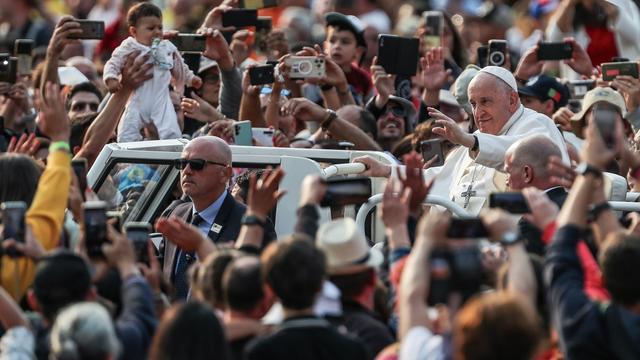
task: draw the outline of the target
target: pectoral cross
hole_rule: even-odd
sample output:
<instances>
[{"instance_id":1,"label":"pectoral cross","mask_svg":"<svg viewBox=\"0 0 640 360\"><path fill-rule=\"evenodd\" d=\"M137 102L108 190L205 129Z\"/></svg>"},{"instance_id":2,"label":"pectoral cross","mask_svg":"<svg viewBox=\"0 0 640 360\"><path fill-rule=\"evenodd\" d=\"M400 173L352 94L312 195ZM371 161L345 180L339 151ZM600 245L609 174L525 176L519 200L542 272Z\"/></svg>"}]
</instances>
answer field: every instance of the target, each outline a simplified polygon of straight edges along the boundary
<instances>
[{"instance_id":1,"label":"pectoral cross","mask_svg":"<svg viewBox=\"0 0 640 360\"><path fill-rule=\"evenodd\" d=\"M476 191L472 191L472 184L469 184L466 190L467 191L462 192L461 195L465 199L463 207L466 209L468 207L470 200L471 197L476 195Z\"/></svg>"}]
</instances>

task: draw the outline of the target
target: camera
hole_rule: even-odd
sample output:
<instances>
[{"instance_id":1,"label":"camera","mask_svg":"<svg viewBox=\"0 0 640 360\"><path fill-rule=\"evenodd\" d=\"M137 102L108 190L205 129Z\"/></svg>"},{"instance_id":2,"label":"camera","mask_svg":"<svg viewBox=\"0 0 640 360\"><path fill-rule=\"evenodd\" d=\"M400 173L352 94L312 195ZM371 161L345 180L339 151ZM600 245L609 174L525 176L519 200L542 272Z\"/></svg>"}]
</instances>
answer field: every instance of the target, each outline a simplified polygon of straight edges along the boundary
<instances>
[{"instance_id":1,"label":"camera","mask_svg":"<svg viewBox=\"0 0 640 360\"><path fill-rule=\"evenodd\" d=\"M131 241L134 247L136 253L136 257L139 262L149 265L150 261L148 253L148 247L149 235L151 232L152 228L150 224L145 222L129 222L125 224L125 231L127 236Z\"/></svg>"},{"instance_id":2,"label":"camera","mask_svg":"<svg viewBox=\"0 0 640 360\"><path fill-rule=\"evenodd\" d=\"M289 74L290 78L298 79L305 78L322 78L325 74L325 63L324 58L308 56L293 56L285 59L285 64L289 69Z\"/></svg>"},{"instance_id":3,"label":"camera","mask_svg":"<svg viewBox=\"0 0 640 360\"><path fill-rule=\"evenodd\" d=\"M256 85L260 85L271 84L275 82L274 71L274 66L270 65L261 65L263 66L258 66L250 68L249 70L250 84L255 86Z\"/></svg>"},{"instance_id":4,"label":"camera","mask_svg":"<svg viewBox=\"0 0 640 360\"><path fill-rule=\"evenodd\" d=\"M497 66L502 66L506 63L507 44L506 40L490 40L488 47L488 65Z\"/></svg>"},{"instance_id":5,"label":"camera","mask_svg":"<svg viewBox=\"0 0 640 360\"><path fill-rule=\"evenodd\" d=\"M489 196L489 208L499 208L511 213L512 214L526 214L531 212L526 200L521 192L501 192L497 193L491 193Z\"/></svg>"}]
</instances>

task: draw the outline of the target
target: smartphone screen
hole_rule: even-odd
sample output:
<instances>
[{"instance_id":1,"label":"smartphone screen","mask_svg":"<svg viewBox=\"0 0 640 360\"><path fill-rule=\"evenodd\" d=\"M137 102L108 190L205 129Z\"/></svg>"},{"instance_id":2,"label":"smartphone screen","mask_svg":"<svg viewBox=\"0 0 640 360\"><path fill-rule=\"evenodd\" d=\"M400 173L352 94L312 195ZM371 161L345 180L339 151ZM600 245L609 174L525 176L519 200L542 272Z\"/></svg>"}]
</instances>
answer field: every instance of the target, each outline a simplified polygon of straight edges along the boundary
<instances>
[{"instance_id":1,"label":"smartphone screen","mask_svg":"<svg viewBox=\"0 0 640 360\"><path fill-rule=\"evenodd\" d=\"M258 15L257 10L253 9L233 9L225 11L222 15L222 27L230 27L232 26L238 28L254 26L256 25L258 19Z\"/></svg>"},{"instance_id":2,"label":"smartphone screen","mask_svg":"<svg viewBox=\"0 0 640 360\"><path fill-rule=\"evenodd\" d=\"M539 43L538 48L537 56L538 60L557 60L570 59L572 58L573 50L571 43L560 42L558 43Z\"/></svg>"},{"instance_id":3,"label":"smartphone screen","mask_svg":"<svg viewBox=\"0 0 640 360\"><path fill-rule=\"evenodd\" d=\"M488 236L488 232L481 219L479 218L452 218L447 233L447 237L453 239L479 238L483 238Z\"/></svg>"},{"instance_id":4,"label":"smartphone screen","mask_svg":"<svg viewBox=\"0 0 640 360\"><path fill-rule=\"evenodd\" d=\"M125 224L125 230L127 237L131 240L135 250L138 261L143 263L149 265L148 247L149 235L151 232L151 225L147 223L132 222Z\"/></svg>"},{"instance_id":5,"label":"smartphone screen","mask_svg":"<svg viewBox=\"0 0 640 360\"><path fill-rule=\"evenodd\" d=\"M84 210L85 232L85 244L88 256L90 257L104 257L102 250L102 246L107 240L107 226L106 203L102 201L92 201L83 203Z\"/></svg>"},{"instance_id":6,"label":"smartphone screen","mask_svg":"<svg viewBox=\"0 0 640 360\"><path fill-rule=\"evenodd\" d=\"M326 181L327 186L327 190L324 197L321 202L321 206L326 207L341 206L359 204L365 203L371 196L371 178L348 178L346 179L330 179Z\"/></svg>"},{"instance_id":7,"label":"smartphone screen","mask_svg":"<svg viewBox=\"0 0 640 360\"><path fill-rule=\"evenodd\" d=\"M489 197L489 208L499 208L504 210L513 214L525 214L531 212L525 198L522 193L518 192L503 192L499 193L491 193Z\"/></svg>"},{"instance_id":8,"label":"smartphone screen","mask_svg":"<svg viewBox=\"0 0 640 360\"><path fill-rule=\"evenodd\" d=\"M442 43L441 39L443 31L443 23L444 21L442 12L438 11L427 11L423 13L425 20L425 30L424 39L426 44L428 48L439 47Z\"/></svg>"},{"instance_id":9,"label":"smartphone screen","mask_svg":"<svg viewBox=\"0 0 640 360\"><path fill-rule=\"evenodd\" d=\"M444 165L443 139L432 139L430 140L426 140L421 142L420 144L422 156L425 163L431 160L435 156L437 157L435 161L430 167L435 167Z\"/></svg>"}]
</instances>

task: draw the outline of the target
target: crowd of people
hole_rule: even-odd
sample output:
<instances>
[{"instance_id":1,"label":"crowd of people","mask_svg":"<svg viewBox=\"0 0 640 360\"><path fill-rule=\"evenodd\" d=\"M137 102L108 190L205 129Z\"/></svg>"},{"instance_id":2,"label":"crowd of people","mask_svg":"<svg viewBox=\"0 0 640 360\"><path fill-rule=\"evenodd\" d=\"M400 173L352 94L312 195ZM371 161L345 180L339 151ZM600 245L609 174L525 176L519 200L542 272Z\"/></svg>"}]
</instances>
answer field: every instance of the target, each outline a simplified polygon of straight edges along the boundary
<instances>
[{"instance_id":1,"label":"crowd of people","mask_svg":"<svg viewBox=\"0 0 640 360\"><path fill-rule=\"evenodd\" d=\"M612 210L609 200L638 201L631 196L640 189L640 95L640 12L636 0L408 1L367 0L301 1L176 0L172 2L124 0L70 1L0 0L0 213L0 359L637 359L640 354L640 213ZM271 214L287 190L280 188L285 168L257 170L234 168L232 145L353 150L384 152L393 164L368 155L352 160L365 165L362 177L387 178L379 213L385 240L376 243L339 207L332 207L332 219L322 223L319 210L328 188L324 178L309 174L301 184L294 233L277 234ZM158 165L122 164L107 179L109 194L95 193L72 164L94 165L107 143L187 138L188 142L172 165L180 172L178 183L152 226L163 240L137 242L127 223L95 222L108 215L95 204L121 205L116 209L126 219L143 183L159 181ZM462 219L439 206L424 204L428 195L440 195L470 217ZM405 46L415 45L416 57L389 61L381 46L399 40L398 54L412 54ZM261 8L253 24L228 16L247 5ZM242 139L239 126L248 122L253 129L267 129L272 136ZM184 52L179 39L202 39L201 48ZM95 22L102 23L99 39L80 40ZM499 209L491 205L501 194L512 201Z\"/></svg>"}]
</instances>

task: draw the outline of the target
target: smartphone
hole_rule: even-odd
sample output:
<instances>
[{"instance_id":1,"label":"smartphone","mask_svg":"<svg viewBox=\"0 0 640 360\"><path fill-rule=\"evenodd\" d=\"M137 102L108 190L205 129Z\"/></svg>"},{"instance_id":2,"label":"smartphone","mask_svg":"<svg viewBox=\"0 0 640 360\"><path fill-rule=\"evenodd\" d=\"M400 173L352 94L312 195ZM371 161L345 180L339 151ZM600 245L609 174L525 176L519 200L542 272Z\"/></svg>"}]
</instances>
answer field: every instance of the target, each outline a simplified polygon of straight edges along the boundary
<instances>
[{"instance_id":1,"label":"smartphone","mask_svg":"<svg viewBox=\"0 0 640 360\"><path fill-rule=\"evenodd\" d=\"M324 77L326 71L324 58L309 56L292 56L285 59L285 64L288 68L290 78L295 79L316 78L320 78Z\"/></svg>"},{"instance_id":2,"label":"smartphone","mask_svg":"<svg viewBox=\"0 0 640 360\"><path fill-rule=\"evenodd\" d=\"M87 159L83 158L80 158L72 160L71 165L74 172L78 180L79 187L81 192L84 200L86 190L88 186L86 177L88 164Z\"/></svg>"},{"instance_id":3,"label":"smartphone","mask_svg":"<svg viewBox=\"0 0 640 360\"><path fill-rule=\"evenodd\" d=\"M487 66L488 49L488 45L482 45L477 48L477 57L476 62L478 66L482 68L486 66Z\"/></svg>"},{"instance_id":4,"label":"smartphone","mask_svg":"<svg viewBox=\"0 0 640 360\"><path fill-rule=\"evenodd\" d=\"M320 206L325 207L336 207L348 205L362 204L368 201L372 194L371 185L371 179L367 177L356 177L354 178L350 178L332 179L326 180L327 189L325 195L321 201Z\"/></svg>"},{"instance_id":5,"label":"smartphone","mask_svg":"<svg viewBox=\"0 0 640 360\"><path fill-rule=\"evenodd\" d=\"M14 55L18 58L17 75L22 76L26 76L31 74L32 64L32 54L34 46L34 41L30 39L16 39L14 47Z\"/></svg>"},{"instance_id":6,"label":"smartphone","mask_svg":"<svg viewBox=\"0 0 640 360\"><path fill-rule=\"evenodd\" d=\"M537 56L538 60L557 60L570 59L572 58L573 50L571 43L561 42L540 43L538 46Z\"/></svg>"},{"instance_id":7,"label":"smartphone","mask_svg":"<svg viewBox=\"0 0 640 360\"><path fill-rule=\"evenodd\" d=\"M232 26L238 28L248 27L255 26L257 22L258 18L257 9L231 9L226 11L222 15L222 27L230 27Z\"/></svg>"},{"instance_id":8,"label":"smartphone","mask_svg":"<svg viewBox=\"0 0 640 360\"><path fill-rule=\"evenodd\" d=\"M425 29L424 40L428 48L439 47L442 43L442 38L444 23L443 13L439 11L426 11L422 13L425 20Z\"/></svg>"},{"instance_id":9,"label":"smartphone","mask_svg":"<svg viewBox=\"0 0 640 360\"><path fill-rule=\"evenodd\" d=\"M272 30L272 21L271 17L258 17L255 27L255 42L257 50L265 54L268 50L268 47L266 39L268 35Z\"/></svg>"},{"instance_id":10,"label":"smartphone","mask_svg":"<svg viewBox=\"0 0 640 360\"><path fill-rule=\"evenodd\" d=\"M615 131L617 116L617 112L614 110L606 108L601 108L597 104L593 110L593 120L597 126L598 129L606 146L611 149L615 147L616 143L615 136Z\"/></svg>"},{"instance_id":11,"label":"smartphone","mask_svg":"<svg viewBox=\"0 0 640 360\"><path fill-rule=\"evenodd\" d=\"M506 40L496 40L494 39L489 41L488 46L488 51L487 64L491 66L503 66L506 61L506 55L508 50L507 48L507 44Z\"/></svg>"},{"instance_id":12,"label":"smartphone","mask_svg":"<svg viewBox=\"0 0 640 360\"><path fill-rule=\"evenodd\" d=\"M248 9L260 9L264 8L277 7L278 5L277 0L239 0L239 8Z\"/></svg>"},{"instance_id":13,"label":"smartphone","mask_svg":"<svg viewBox=\"0 0 640 360\"><path fill-rule=\"evenodd\" d=\"M256 141L265 146L269 147L273 146L273 140L274 130L269 128L252 128L252 137L257 140Z\"/></svg>"},{"instance_id":14,"label":"smartphone","mask_svg":"<svg viewBox=\"0 0 640 360\"><path fill-rule=\"evenodd\" d=\"M422 154L424 162L431 160L435 155L437 158L431 167L435 167L444 165L444 154L443 147L444 139L432 139L420 142L420 150Z\"/></svg>"},{"instance_id":15,"label":"smartphone","mask_svg":"<svg viewBox=\"0 0 640 360\"><path fill-rule=\"evenodd\" d=\"M419 54L419 39L415 38L408 38L391 35L379 35L378 40L378 64L382 66L388 74L394 74L412 76L416 74L418 66Z\"/></svg>"},{"instance_id":16,"label":"smartphone","mask_svg":"<svg viewBox=\"0 0 640 360\"><path fill-rule=\"evenodd\" d=\"M234 145L252 146L253 144L252 137L251 120L246 120L244 121L239 121L234 124Z\"/></svg>"},{"instance_id":17,"label":"smartphone","mask_svg":"<svg viewBox=\"0 0 640 360\"><path fill-rule=\"evenodd\" d=\"M573 80L568 83L568 87L570 91L572 99L582 99L587 92L595 88L596 84L595 80Z\"/></svg>"},{"instance_id":18,"label":"smartphone","mask_svg":"<svg viewBox=\"0 0 640 360\"><path fill-rule=\"evenodd\" d=\"M489 196L489 208L499 208L509 212L513 214L526 214L531 212L526 200L521 192L500 192L496 193L491 193Z\"/></svg>"},{"instance_id":19,"label":"smartphone","mask_svg":"<svg viewBox=\"0 0 640 360\"><path fill-rule=\"evenodd\" d=\"M124 229L127 236L131 241L134 247L136 255L137 261L149 265L150 261L148 253L148 244L152 228L150 224L145 222L129 222L125 224Z\"/></svg>"},{"instance_id":20,"label":"smartphone","mask_svg":"<svg viewBox=\"0 0 640 360\"><path fill-rule=\"evenodd\" d=\"M107 207L107 203L103 201L88 201L83 204L85 228L85 244L88 256L94 258L99 258L104 257L102 250L102 246L107 240L107 216L106 211Z\"/></svg>"},{"instance_id":21,"label":"smartphone","mask_svg":"<svg viewBox=\"0 0 640 360\"><path fill-rule=\"evenodd\" d=\"M0 206L0 210L2 213L2 220L3 228L2 239L12 239L19 243L26 243L26 233L25 216L27 209L26 203L22 201L8 201L2 203ZM23 255L18 250L14 249L8 249L6 254L12 257L18 257Z\"/></svg>"},{"instance_id":22,"label":"smartphone","mask_svg":"<svg viewBox=\"0 0 640 360\"><path fill-rule=\"evenodd\" d=\"M187 33L180 33L169 40L177 47L179 51L184 52L204 52L206 47L206 35Z\"/></svg>"},{"instance_id":23,"label":"smartphone","mask_svg":"<svg viewBox=\"0 0 640 360\"><path fill-rule=\"evenodd\" d=\"M616 56L617 57L612 57L611 62L627 62L631 61L629 59L624 57L620 57Z\"/></svg>"},{"instance_id":24,"label":"smartphone","mask_svg":"<svg viewBox=\"0 0 640 360\"><path fill-rule=\"evenodd\" d=\"M79 23L82 33L78 35L70 35L69 38L72 39L91 39L100 40L104 38L105 24L103 21L98 21L86 20L74 19L75 22Z\"/></svg>"},{"instance_id":25,"label":"smartphone","mask_svg":"<svg viewBox=\"0 0 640 360\"><path fill-rule=\"evenodd\" d=\"M612 62L608 63L602 63L601 67L602 71L603 81L610 81L614 80L618 76L623 75L627 75L637 79L639 78L638 66L636 62Z\"/></svg>"},{"instance_id":26,"label":"smartphone","mask_svg":"<svg viewBox=\"0 0 640 360\"><path fill-rule=\"evenodd\" d=\"M451 239L483 238L488 236L488 232L481 219L479 218L452 218L449 227L447 231L447 237Z\"/></svg>"},{"instance_id":27,"label":"smartphone","mask_svg":"<svg viewBox=\"0 0 640 360\"><path fill-rule=\"evenodd\" d=\"M275 82L274 72L275 70L272 65L261 65L263 66L258 66L250 68L249 69L250 85L260 85L271 84Z\"/></svg>"}]
</instances>

